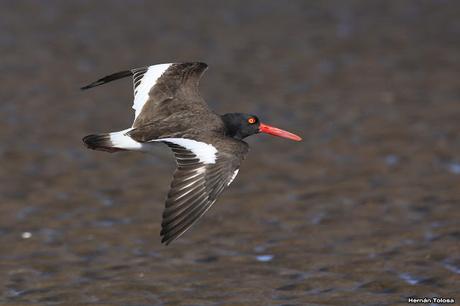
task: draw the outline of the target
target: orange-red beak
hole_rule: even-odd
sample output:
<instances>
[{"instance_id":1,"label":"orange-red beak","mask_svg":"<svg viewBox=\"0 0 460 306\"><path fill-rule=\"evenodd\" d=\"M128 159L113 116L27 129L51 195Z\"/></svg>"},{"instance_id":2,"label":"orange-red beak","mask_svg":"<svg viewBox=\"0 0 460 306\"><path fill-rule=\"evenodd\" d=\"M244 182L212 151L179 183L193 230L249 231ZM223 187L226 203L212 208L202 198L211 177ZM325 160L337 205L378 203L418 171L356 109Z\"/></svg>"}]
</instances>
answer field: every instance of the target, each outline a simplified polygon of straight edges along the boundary
<instances>
[{"instance_id":1,"label":"orange-red beak","mask_svg":"<svg viewBox=\"0 0 460 306\"><path fill-rule=\"evenodd\" d=\"M278 128L261 123L260 122L259 131L259 132L268 134L293 140L296 141L300 141L303 139L297 135L294 134Z\"/></svg>"}]
</instances>

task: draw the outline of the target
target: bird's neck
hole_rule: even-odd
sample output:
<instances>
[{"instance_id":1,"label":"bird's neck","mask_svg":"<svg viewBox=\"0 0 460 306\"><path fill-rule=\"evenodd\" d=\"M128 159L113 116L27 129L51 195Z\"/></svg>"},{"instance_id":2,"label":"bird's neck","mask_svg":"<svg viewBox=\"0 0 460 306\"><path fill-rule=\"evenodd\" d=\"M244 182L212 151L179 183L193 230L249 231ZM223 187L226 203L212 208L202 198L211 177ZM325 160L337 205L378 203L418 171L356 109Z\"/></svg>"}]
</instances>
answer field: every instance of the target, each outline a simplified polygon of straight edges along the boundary
<instances>
[{"instance_id":1,"label":"bird's neck","mask_svg":"<svg viewBox=\"0 0 460 306\"><path fill-rule=\"evenodd\" d=\"M236 113L226 113L228 114L221 115L222 120L224 124L225 131L225 135L240 140L244 138L244 136L240 134L241 129L240 125L240 121L236 119L238 119L238 114Z\"/></svg>"}]
</instances>

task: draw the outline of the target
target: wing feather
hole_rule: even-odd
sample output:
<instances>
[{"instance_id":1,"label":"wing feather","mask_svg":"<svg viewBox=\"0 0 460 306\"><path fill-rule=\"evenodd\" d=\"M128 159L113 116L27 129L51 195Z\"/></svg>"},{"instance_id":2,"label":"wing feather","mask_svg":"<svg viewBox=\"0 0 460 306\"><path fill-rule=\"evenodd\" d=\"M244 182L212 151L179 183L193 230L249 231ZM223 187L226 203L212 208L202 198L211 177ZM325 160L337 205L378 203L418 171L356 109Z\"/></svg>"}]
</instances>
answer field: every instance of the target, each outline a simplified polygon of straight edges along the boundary
<instances>
[{"instance_id":1,"label":"wing feather","mask_svg":"<svg viewBox=\"0 0 460 306\"><path fill-rule=\"evenodd\" d=\"M203 215L213 204L222 191L227 187L235 175L235 171L239 168L240 163L247 151L247 146L244 142L233 140L225 146L220 145L211 146L204 143L198 145L192 142L168 139L170 140L164 142L171 148L175 155L177 164L177 168L174 174L170 189L163 214L162 228L161 232L162 242L168 244L184 233L196 222L200 219ZM202 154L203 148L215 149L217 147L215 159L207 159L201 160L196 154ZM201 153L194 152L198 147ZM237 146L238 150L231 150ZM194 161L189 164L190 159ZM177 143L183 143L179 146Z\"/></svg>"},{"instance_id":2,"label":"wing feather","mask_svg":"<svg viewBox=\"0 0 460 306\"><path fill-rule=\"evenodd\" d=\"M152 65L119 72L106 76L88 85L81 87L82 91L88 89L116 80L130 76L132 76L133 82L134 99L132 108L135 110L135 116L132 128L143 126L155 120L159 113L167 111L170 107L163 108L162 103L173 104L180 110L195 109L200 109L203 111L209 111L208 107L199 94L198 87L199 81L202 75L207 68L207 64L198 62L189 62L187 63L173 63Z\"/></svg>"}]
</instances>

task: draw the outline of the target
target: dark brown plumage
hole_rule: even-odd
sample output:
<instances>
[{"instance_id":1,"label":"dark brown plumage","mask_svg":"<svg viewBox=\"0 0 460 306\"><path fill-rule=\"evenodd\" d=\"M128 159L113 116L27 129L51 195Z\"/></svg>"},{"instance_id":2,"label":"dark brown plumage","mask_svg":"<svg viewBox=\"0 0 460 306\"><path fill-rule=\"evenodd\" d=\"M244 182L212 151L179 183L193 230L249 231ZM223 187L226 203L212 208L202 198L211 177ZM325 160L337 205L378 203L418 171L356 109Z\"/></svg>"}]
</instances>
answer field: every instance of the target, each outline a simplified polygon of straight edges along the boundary
<instances>
[{"instance_id":1,"label":"dark brown plumage","mask_svg":"<svg viewBox=\"0 0 460 306\"><path fill-rule=\"evenodd\" d=\"M110 152L125 150L153 152L155 142L162 142L169 146L175 155L177 166L166 201L161 230L162 242L168 244L177 238L195 223L211 206L220 194L234 179L241 163L248 151L248 146L242 139L250 135L263 132L300 141L298 136L260 123L256 116L237 113L220 116L211 111L199 92L198 88L199 80L208 66L203 63L176 63L150 66L117 73L104 77L82 88L87 89L121 78L133 75L135 117L132 127L123 131L107 134L89 135L82 139L88 148Z\"/></svg>"}]
</instances>

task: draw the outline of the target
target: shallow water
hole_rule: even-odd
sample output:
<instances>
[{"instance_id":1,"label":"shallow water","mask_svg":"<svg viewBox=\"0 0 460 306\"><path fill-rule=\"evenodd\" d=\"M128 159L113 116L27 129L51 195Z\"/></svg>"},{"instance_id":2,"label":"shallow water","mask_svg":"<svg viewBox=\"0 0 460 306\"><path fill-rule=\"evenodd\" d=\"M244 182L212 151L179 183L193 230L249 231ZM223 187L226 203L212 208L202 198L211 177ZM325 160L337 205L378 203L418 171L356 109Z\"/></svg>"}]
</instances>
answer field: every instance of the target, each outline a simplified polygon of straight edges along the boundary
<instances>
[{"instance_id":1,"label":"shallow water","mask_svg":"<svg viewBox=\"0 0 460 306\"><path fill-rule=\"evenodd\" d=\"M218 2L164 3L110 1L52 2L10 2L4 2L0 11L0 69L2 73L0 148L0 303L5 304L232 305L405 305L408 297L437 297L460 299L460 170L459 107L460 35L459 4L453 1L333 1L321 2L235 1L225 6ZM108 73L133 67L177 60L202 60L211 66L201 83L202 92L213 109L220 113L235 111L255 113L267 122L302 135L305 141L297 143L261 135L248 138L251 151L234 183L200 222L171 246L161 246L159 234L163 204L175 163L167 149L159 147L156 156L137 154L110 154L85 150L80 139L88 133L121 130L130 125L131 83L126 80L82 93L77 88Z\"/></svg>"}]
</instances>

